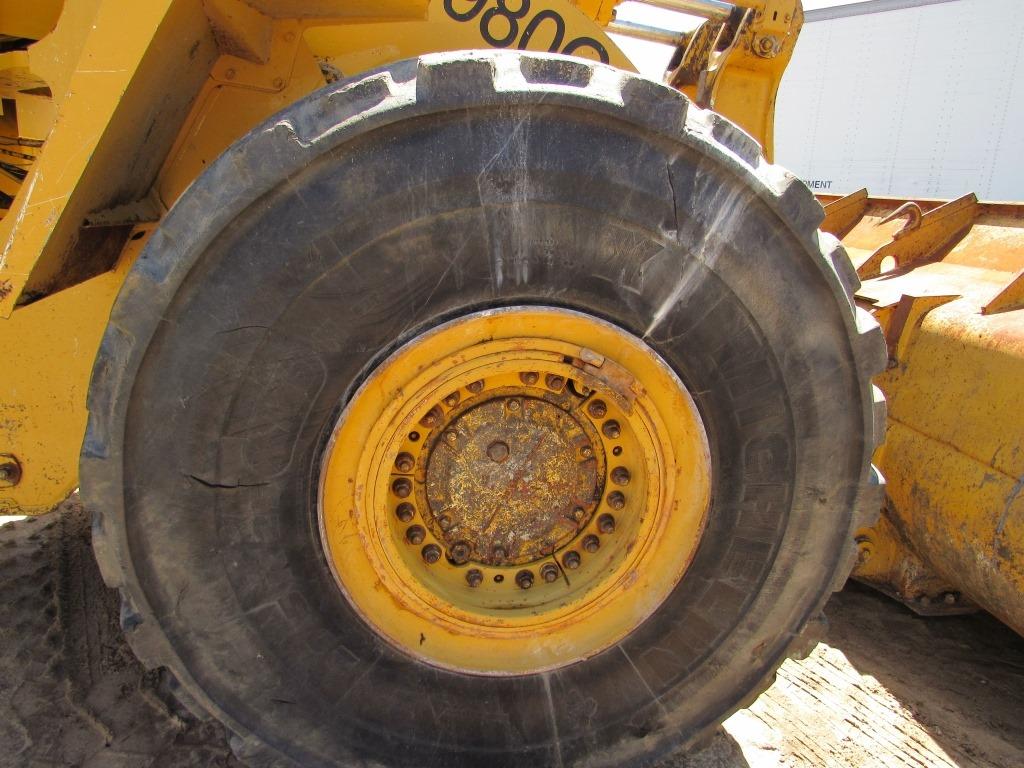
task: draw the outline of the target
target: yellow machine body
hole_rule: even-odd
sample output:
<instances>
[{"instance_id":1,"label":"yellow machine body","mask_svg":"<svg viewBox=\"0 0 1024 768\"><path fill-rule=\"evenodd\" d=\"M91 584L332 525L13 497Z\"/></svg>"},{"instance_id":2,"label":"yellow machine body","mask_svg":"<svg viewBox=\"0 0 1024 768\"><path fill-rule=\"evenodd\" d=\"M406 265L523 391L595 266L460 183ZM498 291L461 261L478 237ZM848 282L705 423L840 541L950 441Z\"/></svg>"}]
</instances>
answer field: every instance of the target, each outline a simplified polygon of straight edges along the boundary
<instances>
[{"instance_id":1,"label":"yellow machine body","mask_svg":"<svg viewBox=\"0 0 1024 768\"><path fill-rule=\"evenodd\" d=\"M569 53L633 69L608 32L652 36L615 21L615 0L102 0L43 0L0 7L0 342L8 361L0 381L0 514L42 514L76 489L89 377L114 297L150 234L186 187L231 143L286 105L332 81L412 56L435 51L496 47ZM865 280L861 298L887 329L892 366L879 382L891 402L888 442L877 458L889 479L889 502L880 526L862 533L859 576L927 612L980 604L1024 632L1024 416L1016 400L1024 380L1024 247L1019 208L964 202L902 210L912 221L883 222L900 203L869 200L865 194L830 202L825 228L845 239ZM718 110L752 135L771 159L776 92L804 18L799 0L734 0L732 12L711 14L702 26L675 41L679 50L665 79L700 105ZM650 4L683 10L716 0L660 0Z\"/></svg>"}]
</instances>

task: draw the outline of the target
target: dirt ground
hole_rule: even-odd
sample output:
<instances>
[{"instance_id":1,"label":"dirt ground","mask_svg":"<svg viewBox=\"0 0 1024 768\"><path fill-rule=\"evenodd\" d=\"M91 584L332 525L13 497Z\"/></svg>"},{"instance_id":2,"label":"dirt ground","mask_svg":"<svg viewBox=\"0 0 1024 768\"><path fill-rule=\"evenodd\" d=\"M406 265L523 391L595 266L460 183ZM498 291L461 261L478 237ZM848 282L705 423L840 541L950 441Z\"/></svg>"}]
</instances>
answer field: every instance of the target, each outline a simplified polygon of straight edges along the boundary
<instances>
[{"instance_id":1,"label":"dirt ground","mask_svg":"<svg viewBox=\"0 0 1024 768\"><path fill-rule=\"evenodd\" d=\"M998 768L1024 767L1024 640L987 615L923 620L891 601L851 583L829 603L830 635L805 661L785 663L775 684L750 707L731 716L700 753L672 757L659 768L840 768L948 766ZM231 754L223 730L215 723L201 722L174 704L164 675L143 671L120 636L117 596L103 586L90 553L88 515L75 507L56 515L0 527L0 767L79 766L113 768L243 767Z\"/></svg>"}]
</instances>

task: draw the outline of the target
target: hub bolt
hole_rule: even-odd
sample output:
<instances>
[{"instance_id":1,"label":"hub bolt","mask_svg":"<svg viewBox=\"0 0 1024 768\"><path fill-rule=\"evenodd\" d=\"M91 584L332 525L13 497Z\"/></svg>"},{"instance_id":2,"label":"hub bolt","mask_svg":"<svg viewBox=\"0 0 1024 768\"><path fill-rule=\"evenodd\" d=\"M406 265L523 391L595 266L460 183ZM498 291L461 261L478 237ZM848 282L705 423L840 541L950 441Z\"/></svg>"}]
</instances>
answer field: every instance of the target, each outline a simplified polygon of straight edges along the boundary
<instances>
[{"instance_id":1,"label":"hub bolt","mask_svg":"<svg viewBox=\"0 0 1024 768\"><path fill-rule=\"evenodd\" d=\"M532 372L525 372L520 374L520 378L523 383L529 386L535 385L539 378L539 374L531 371Z\"/></svg>"},{"instance_id":2,"label":"hub bolt","mask_svg":"<svg viewBox=\"0 0 1024 768\"><path fill-rule=\"evenodd\" d=\"M522 590L530 589L533 585L534 581L534 577L531 571L527 570L522 570L517 573L516 578L516 583Z\"/></svg>"},{"instance_id":3,"label":"hub bolt","mask_svg":"<svg viewBox=\"0 0 1024 768\"><path fill-rule=\"evenodd\" d=\"M466 572L465 578L468 585L473 588L479 587L483 580L483 573L478 569L471 569Z\"/></svg>"},{"instance_id":4,"label":"hub bolt","mask_svg":"<svg viewBox=\"0 0 1024 768\"><path fill-rule=\"evenodd\" d=\"M589 458L593 457L594 453L592 447L588 445L586 445L581 448L580 454L585 458Z\"/></svg>"},{"instance_id":5,"label":"hub bolt","mask_svg":"<svg viewBox=\"0 0 1024 768\"><path fill-rule=\"evenodd\" d=\"M398 471L403 472L411 472L415 465L415 459L410 453L402 452L397 457L395 461L395 466Z\"/></svg>"},{"instance_id":6,"label":"hub bolt","mask_svg":"<svg viewBox=\"0 0 1024 768\"><path fill-rule=\"evenodd\" d=\"M610 534L614 532L616 523L614 517L609 514L602 514L598 519L598 528L601 533L606 534Z\"/></svg>"},{"instance_id":7,"label":"hub bolt","mask_svg":"<svg viewBox=\"0 0 1024 768\"><path fill-rule=\"evenodd\" d=\"M521 405L518 399L513 398L508 400L507 406L510 411L518 411Z\"/></svg>"},{"instance_id":8,"label":"hub bolt","mask_svg":"<svg viewBox=\"0 0 1024 768\"><path fill-rule=\"evenodd\" d=\"M624 467L619 466L612 470L611 475L611 479L616 485L625 486L630 482L631 476L629 471Z\"/></svg>"},{"instance_id":9,"label":"hub bolt","mask_svg":"<svg viewBox=\"0 0 1024 768\"><path fill-rule=\"evenodd\" d=\"M565 382L565 378L561 376L553 374L548 374L545 378L545 384L549 389L557 391L561 390L564 386Z\"/></svg>"},{"instance_id":10,"label":"hub bolt","mask_svg":"<svg viewBox=\"0 0 1024 768\"><path fill-rule=\"evenodd\" d=\"M440 528L444 531L450 530L451 524L451 518L446 515L442 515L438 520L438 524Z\"/></svg>"},{"instance_id":11,"label":"hub bolt","mask_svg":"<svg viewBox=\"0 0 1024 768\"><path fill-rule=\"evenodd\" d=\"M595 535L592 534L585 536L582 542L582 546L585 551L589 553L594 553L598 551L600 547L600 539Z\"/></svg>"},{"instance_id":12,"label":"hub bolt","mask_svg":"<svg viewBox=\"0 0 1024 768\"><path fill-rule=\"evenodd\" d=\"M406 539L410 544L417 545L421 544L425 538L425 530L418 524L407 529L406 534Z\"/></svg>"},{"instance_id":13,"label":"hub bolt","mask_svg":"<svg viewBox=\"0 0 1024 768\"><path fill-rule=\"evenodd\" d=\"M588 411L591 416L598 419L606 417L607 412L607 407L604 401L600 400L595 400L589 404Z\"/></svg>"},{"instance_id":14,"label":"hub bolt","mask_svg":"<svg viewBox=\"0 0 1024 768\"><path fill-rule=\"evenodd\" d=\"M500 563L504 561L506 556L506 552L501 546L493 548L493 558L495 562Z\"/></svg>"},{"instance_id":15,"label":"hub bolt","mask_svg":"<svg viewBox=\"0 0 1024 768\"><path fill-rule=\"evenodd\" d=\"M575 507L573 510L573 519L577 521L577 522L582 521L585 515L585 510L581 507Z\"/></svg>"},{"instance_id":16,"label":"hub bolt","mask_svg":"<svg viewBox=\"0 0 1024 768\"><path fill-rule=\"evenodd\" d=\"M502 441L493 441L488 447L486 452L488 457L495 463L501 463L508 459L510 451L508 444Z\"/></svg>"},{"instance_id":17,"label":"hub bolt","mask_svg":"<svg viewBox=\"0 0 1024 768\"><path fill-rule=\"evenodd\" d=\"M400 498L405 498L409 496L412 490L412 484L410 480L406 478L398 478L393 482L392 487L394 494Z\"/></svg>"},{"instance_id":18,"label":"hub bolt","mask_svg":"<svg viewBox=\"0 0 1024 768\"><path fill-rule=\"evenodd\" d=\"M455 445L458 441L458 436L456 432L452 431L445 432L445 438L446 442L450 445Z\"/></svg>"},{"instance_id":19,"label":"hub bolt","mask_svg":"<svg viewBox=\"0 0 1024 768\"><path fill-rule=\"evenodd\" d=\"M624 494L618 491L614 491L608 495L607 502L610 507L615 510L620 510L624 508L626 500Z\"/></svg>"},{"instance_id":20,"label":"hub bolt","mask_svg":"<svg viewBox=\"0 0 1024 768\"><path fill-rule=\"evenodd\" d=\"M563 564L566 569L573 570L577 569L581 563L581 558L578 552L574 551L568 551L563 557Z\"/></svg>"},{"instance_id":21,"label":"hub bolt","mask_svg":"<svg viewBox=\"0 0 1024 768\"><path fill-rule=\"evenodd\" d=\"M540 571L542 579L547 583L553 583L558 579L559 575L558 567L552 563L546 563L541 567Z\"/></svg>"},{"instance_id":22,"label":"hub bolt","mask_svg":"<svg viewBox=\"0 0 1024 768\"><path fill-rule=\"evenodd\" d=\"M602 429L603 434L610 439L618 439L621 434L621 429L619 423L614 420L610 420L603 424Z\"/></svg>"},{"instance_id":23,"label":"hub bolt","mask_svg":"<svg viewBox=\"0 0 1024 768\"><path fill-rule=\"evenodd\" d=\"M396 515L401 522L410 522L413 518L415 514L415 509L413 505L407 502L402 502L396 509Z\"/></svg>"},{"instance_id":24,"label":"hub bolt","mask_svg":"<svg viewBox=\"0 0 1024 768\"><path fill-rule=\"evenodd\" d=\"M450 547L450 556L454 563L461 565L465 563L470 559L471 549L467 543L463 542L457 542Z\"/></svg>"},{"instance_id":25,"label":"hub bolt","mask_svg":"<svg viewBox=\"0 0 1024 768\"><path fill-rule=\"evenodd\" d=\"M429 564L435 564L441 557L441 549L435 544L431 544L424 547L422 551L422 556L425 562Z\"/></svg>"}]
</instances>

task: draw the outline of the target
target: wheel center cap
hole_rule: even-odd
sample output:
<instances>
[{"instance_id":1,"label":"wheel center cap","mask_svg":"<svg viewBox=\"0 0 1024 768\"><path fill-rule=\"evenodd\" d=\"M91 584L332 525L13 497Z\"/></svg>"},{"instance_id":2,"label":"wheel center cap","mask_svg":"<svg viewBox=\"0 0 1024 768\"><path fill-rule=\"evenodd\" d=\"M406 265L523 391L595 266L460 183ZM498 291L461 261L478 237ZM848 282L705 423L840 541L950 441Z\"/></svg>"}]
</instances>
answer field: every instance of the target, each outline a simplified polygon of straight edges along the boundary
<instances>
[{"instance_id":1,"label":"wheel center cap","mask_svg":"<svg viewBox=\"0 0 1024 768\"><path fill-rule=\"evenodd\" d=\"M429 453L426 474L426 495L433 520L434 532L461 561L472 560L489 565L523 564L548 556L572 540L589 520L602 493L602 463L595 451L603 450L576 418L555 404L536 397L509 396L493 398L469 407L450 422Z\"/></svg>"}]
</instances>

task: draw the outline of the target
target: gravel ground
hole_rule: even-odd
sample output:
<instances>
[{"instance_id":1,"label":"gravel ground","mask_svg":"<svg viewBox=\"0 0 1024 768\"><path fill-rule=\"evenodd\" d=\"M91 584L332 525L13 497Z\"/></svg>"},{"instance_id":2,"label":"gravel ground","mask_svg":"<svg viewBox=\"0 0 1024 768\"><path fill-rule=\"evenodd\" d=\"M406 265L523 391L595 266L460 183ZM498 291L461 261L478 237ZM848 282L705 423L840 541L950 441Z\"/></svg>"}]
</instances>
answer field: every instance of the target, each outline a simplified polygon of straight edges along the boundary
<instances>
[{"instance_id":1,"label":"gravel ground","mask_svg":"<svg viewBox=\"0 0 1024 768\"><path fill-rule=\"evenodd\" d=\"M851 583L829 603L830 635L805 661L788 661L779 671L776 683L749 708L729 718L700 753L671 757L661 768L774 768L778 766L840 768L949 766L999 768L1024 765L1024 640L985 614L923 620L885 598ZM118 597L102 584L89 547L89 516L74 503L44 518L4 525L0 534L0 766L102 766L106 768L184 768L188 766L243 766L230 753L222 727L197 720L174 703L161 672L145 672L126 646L118 627Z\"/></svg>"}]
</instances>

